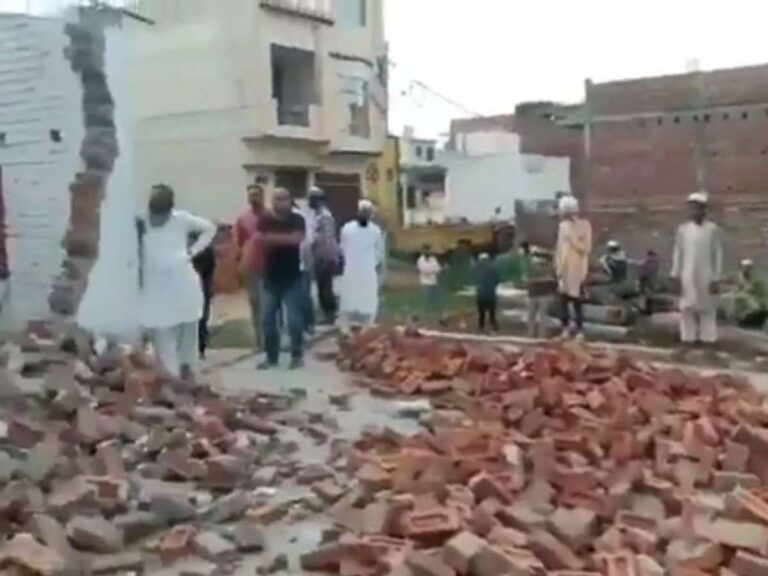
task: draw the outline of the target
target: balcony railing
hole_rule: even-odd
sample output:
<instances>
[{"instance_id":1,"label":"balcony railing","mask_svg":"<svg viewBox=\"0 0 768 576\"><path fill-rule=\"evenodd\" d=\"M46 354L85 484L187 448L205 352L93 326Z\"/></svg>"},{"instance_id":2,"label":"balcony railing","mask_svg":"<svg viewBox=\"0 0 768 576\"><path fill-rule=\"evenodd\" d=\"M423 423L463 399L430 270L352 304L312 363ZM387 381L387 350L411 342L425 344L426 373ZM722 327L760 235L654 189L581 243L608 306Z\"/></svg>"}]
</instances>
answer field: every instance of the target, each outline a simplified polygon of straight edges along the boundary
<instances>
[{"instance_id":1,"label":"balcony railing","mask_svg":"<svg viewBox=\"0 0 768 576\"><path fill-rule=\"evenodd\" d=\"M329 24L333 24L334 22L331 0L261 0L261 7L285 13L307 18Z\"/></svg>"},{"instance_id":2,"label":"balcony railing","mask_svg":"<svg viewBox=\"0 0 768 576\"><path fill-rule=\"evenodd\" d=\"M310 123L310 105L306 104L287 104L277 103L277 114L278 124L282 126L294 126L309 127Z\"/></svg>"},{"instance_id":3,"label":"balcony railing","mask_svg":"<svg viewBox=\"0 0 768 576\"><path fill-rule=\"evenodd\" d=\"M280 104L277 99L272 99L271 115L265 127L265 133L272 137L321 142L327 142L328 138L324 135L321 106L315 104L293 105Z\"/></svg>"}]
</instances>

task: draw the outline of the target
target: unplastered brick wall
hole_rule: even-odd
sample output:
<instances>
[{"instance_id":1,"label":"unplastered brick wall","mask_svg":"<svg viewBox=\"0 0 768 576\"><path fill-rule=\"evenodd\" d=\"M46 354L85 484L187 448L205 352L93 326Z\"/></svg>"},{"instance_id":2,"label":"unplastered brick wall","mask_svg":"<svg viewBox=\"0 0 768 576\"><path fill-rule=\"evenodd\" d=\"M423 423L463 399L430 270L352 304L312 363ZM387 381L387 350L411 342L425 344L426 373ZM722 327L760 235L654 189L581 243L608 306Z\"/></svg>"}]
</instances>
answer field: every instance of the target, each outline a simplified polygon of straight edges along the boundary
<instances>
[{"instance_id":1,"label":"unplastered brick wall","mask_svg":"<svg viewBox=\"0 0 768 576\"><path fill-rule=\"evenodd\" d=\"M768 219L768 68L763 66L595 85L588 87L588 106L592 115L588 166L587 203L597 222L600 239L617 238L635 252L654 246L663 256L669 253L676 225L683 219L685 198L691 192L703 186L710 194L715 214L726 230L727 262L732 265L748 255L762 262L765 243L764 229Z\"/></svg>"},{"instance_id":2,"label":"unplastered brick wall","mask_svg":"<svg viewBox=\"0 0 768 576\"><path fill-rule=\"evenodd\" d=\"M71 316L76 313L87 288L89 275L99 255L101 204L119 152L114 114L114 100L109 88L105 63L106 40L104 33L104 14L100 10L79 10L79 21L66 24L65 31L70 41L65 53L73 72L81 79L82 111L85 133L80 148L83 170L77 173L69 186L70 198L70 216L63 244L66 254L49 298L50 309L57 315Z\"/></svg>"},{"instance_id":3,"label":"unplastered brick wall","mask_svg":"<svg viewBox=\"0 0 768 576\"><path fill-rule=\"evenodd\" d=\"M686 109L701 105L708 107L728 106L763 103L768 101L768 65L762 65L697 73L693 73L593 84L588 86L587 96L591 113L596 116L635 114L639 112L667 112Z\"/></svg>"},{"instance_id":4,"label":"unplastered brick wall","mask_svg":"<svg viewBox=\"0 0 768 576\"><path fill-rule=\"evenodd\" d=\"M0 166L3 200L6 209L4 230L9 258L9 300L2 303L3 318L6 322L38 320L49 318L48 296L64 255L61 244L70 210L67 182L81 165L78 152L83 132L79 80L72 74L63 53L69 41L60 20L33 18L19 15L1 14L0 19L0 90L3 96L0 112Z\"/></svg>"}]
</instances>

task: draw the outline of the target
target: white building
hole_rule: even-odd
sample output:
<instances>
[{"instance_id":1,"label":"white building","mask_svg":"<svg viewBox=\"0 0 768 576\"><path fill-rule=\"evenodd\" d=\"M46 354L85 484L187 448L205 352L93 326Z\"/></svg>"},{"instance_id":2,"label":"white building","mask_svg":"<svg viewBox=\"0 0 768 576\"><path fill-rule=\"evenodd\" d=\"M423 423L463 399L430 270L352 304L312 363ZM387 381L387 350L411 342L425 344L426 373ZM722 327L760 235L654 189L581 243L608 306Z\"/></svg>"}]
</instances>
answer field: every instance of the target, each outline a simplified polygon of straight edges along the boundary
<instances>
[{"instance_id":1,"label":"white building","mask_svg":"<svg viewBox=\"0 0 768 576\"><path fill-rule=\"evenodd\" d=\"M300 198L313 183L324 188L337 215L343 220L354 212L359 195L365 194L366 173L374 157L383 150L386 137L387 99L387 60L381 0L141 0L132 4L132 8L156 24L139 32L133 69L137 123L137 163L142 190L159 181L175 187L182 205L211 218L229 221L243 208L246 184L257 181L269 187L285 186Z\"/></svg>"},{"instance_id":2,"label":"white building","mask_svg":"<svg viewBox=\"0 0 768 576\"><path fill-rule=\"evenodd\" d=\"M498 131L458 134L456 138L456 150L443 152L440 159L447 171L445 211L447 219L465 219L471 222L487 222L492 218L496 209L501 208L500 218L514 221L516 201L527 202L553 200L558 192L570 191L570 159L566 157L555 157L520 153L520 136L514 133Z\"/></svg>"},{"instance_id":3,"label":"white building","mask_svg":"<svg viewBox=\"0 0 768 576\"><path fill-rule=\"evenodd\" d=\"M403 221L406 226L423 225L443 222L445 217L445 168L441 163L437 140L418 138L414 136L412 128L406 127L399 144L400 157L399 162L401 205L403 209Z\"/></svg>"}]
</instances>

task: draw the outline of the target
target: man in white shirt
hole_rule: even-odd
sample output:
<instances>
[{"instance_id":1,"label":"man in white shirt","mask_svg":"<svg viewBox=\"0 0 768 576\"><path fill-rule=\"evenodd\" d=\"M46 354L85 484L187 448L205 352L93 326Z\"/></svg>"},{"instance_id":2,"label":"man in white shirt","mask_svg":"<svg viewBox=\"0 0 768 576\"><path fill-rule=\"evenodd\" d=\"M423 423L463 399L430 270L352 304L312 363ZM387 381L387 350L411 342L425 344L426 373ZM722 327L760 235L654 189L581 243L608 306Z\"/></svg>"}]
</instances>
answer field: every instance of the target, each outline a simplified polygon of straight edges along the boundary
<instances>
[{"instance_id":1,"label":"man in white shirt","mask_svg":"<svg viewBox=\"0 0 768 576\"><path fill-rule=\"evenodd\" d=\"M674 249L671 276L680 282L680 334L682 343L688 345L702 344L711 345L717 341L717 298L723 263L723 253L720 229L716 224L707 218L708 206L708 193L700 191L688 196L689 220L678 228Z\"/></svg>"},{"instance_id":2,"label":"man in white shirt","mask_svg":"<svg viewBox=\"0 0 768 576\"><path fill-rule=\"evenodd\" d=\"M441 265L433 253L430 244L425 244L422 249L422 253L417 261L417 268L419 272L420 283L424 300L423 304L423 308L425 319L432 317L437 311L438 315L440 311L439 276L441 269Z\"/></svg>"},{"instance_id":3,"label":"man in white shirt","mask_svg":"<svg viewBox=\"0 0 768 576\"><path fill-rule=\"evenodd\" d=\"M370 201L364 199L359 202L357 218L344 225L341 232L341 247L344 264L344 271L341 278L340 301L340 316L341 326L344 331L354 323L369 326L375 324L379 303L379 277L385 256L381 229L371 219L374 207Z\"/></svg>"}]
</instances>

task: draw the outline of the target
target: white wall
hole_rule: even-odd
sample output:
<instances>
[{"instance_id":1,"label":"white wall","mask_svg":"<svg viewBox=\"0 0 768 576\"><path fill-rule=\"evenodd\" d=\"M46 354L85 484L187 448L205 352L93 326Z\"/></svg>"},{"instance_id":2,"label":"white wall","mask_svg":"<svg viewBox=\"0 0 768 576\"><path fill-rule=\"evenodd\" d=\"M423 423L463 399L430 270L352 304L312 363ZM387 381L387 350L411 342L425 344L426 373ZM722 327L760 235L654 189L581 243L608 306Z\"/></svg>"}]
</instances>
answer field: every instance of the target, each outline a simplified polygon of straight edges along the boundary
<instances>
[{"instance_id":1,"label":"white wall","mask_svg":"<svg viewBox=\"0 0 768 576\"><path fill-rule=\"evenodd\" d=\"M509 153L472 157L457 153L445 153L442 158L447 170L447 181L446 212L450 218L464 217L473 222L488 222L497 206L501 207L503 219L514 219L514 205L516 200L537 200L554 199L556 191L570 191L570 159Z\"/></svg>"},{"instance_id":2,"label":"white wall","mask_svg":"<svg viewBox=\"0 0 768 576\"><path fill-rule=\"evenodd\" d=\"M516 133L500 131L484 131L480 132L461 133L457 135L457 150L469 156L480 156L503 153L517 153L520 149L520 137Z\"/></svg>"},{"instance_id":3,"label":"white wall","mask_svg":"<svg viewBox=\"0 0 768 576\"><path fill-rule=\"evenodd\" d=\"M51 319L48 297L66 255L61 246L70 215L70 184L83 166L79 153L84 131L81 107L82 90L79 79L63 56L70 39L64 34L64 20L0 15L0 100L0 132L6 132L8 145L0 147L9 256L10 290L9 302L3 311L3 328L12 328L30 321ZM134 219L135 202L133 174L132 118L124 75L127 48L122 30L115 28L107 31L107 70L111 92L115 100L120 152L101 207L101 234L98 259L90 274L88 287L81 304L78 319L85 327L114 334L135 332L137 275L135 257L137 252ZM60 144L51 141L50 129L61 130L63 138Z\"/></svg>"},{"instance_id":4,"label":"white wall","mask_svg":"<svg viewBox=\"0 0 768 576\"><path fill-rule=\"evenodd\" d=\"M438 159L437 141L429 139L420 139L403 137L400 141L400 162L401 166L428 166L436 164ZM433 160L428 161L426 152L429 147L433 150ZM419 157L416 152L417 147L421 147L422 153Z\"/></svg>"},{"instance_id":5,"label":"white wall","mask_svg":"<svg viewBox=\"0 0 768 576\"><path fill-rule=\"evenodd\" d=\"M129 341L137 339L139 332L138 246L135 219L137 204L133 134L133 119L130 83L126 73L131 46L126 34L120 28L109 28L105 30L106 44L106 69L108 73L110 91L115 102L115 118L120 152L109 179L104 200L101 207L99 257L91 271L89 282L78 311L77 321L79 325L97 334Z\"/></svg>"},{"instance_id":6,"label":"white wall","mask_svg":"<svg viewBox=\"0 0 768 576\"><path fill-rule=\"evenodd\" d=\"M81 166L79 149L83 134L79 81L64 58L64 49L68 42L61 20L35 18L0 14L0 102L0 132L6 132L7 146L0 146L0 165L2 169L2 187L6 210L6 231L10 274L10 301L3 311L4 320L10 324L49 318L48 298L54 278L59 272L65 253L60 245L69 219L70 205L68 186ZM49 132L52 128L62 130L63 140L60 144L52 142Z\"/></svg>"}]
</instances>

